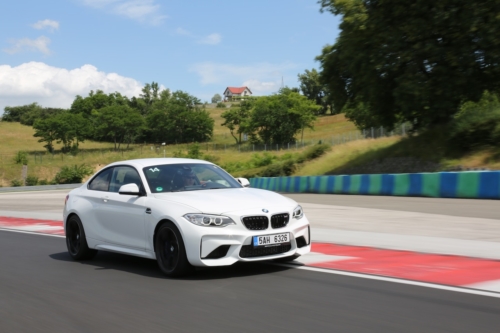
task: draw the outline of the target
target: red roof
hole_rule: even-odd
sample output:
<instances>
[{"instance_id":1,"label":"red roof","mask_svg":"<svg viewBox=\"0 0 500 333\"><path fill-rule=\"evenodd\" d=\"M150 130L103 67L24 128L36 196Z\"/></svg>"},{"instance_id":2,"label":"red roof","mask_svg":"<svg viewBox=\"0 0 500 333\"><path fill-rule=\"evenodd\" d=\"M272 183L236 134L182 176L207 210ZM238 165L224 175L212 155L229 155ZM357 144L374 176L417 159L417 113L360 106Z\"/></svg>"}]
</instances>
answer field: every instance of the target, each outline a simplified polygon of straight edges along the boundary
<instances>
[{"instance_id":1,"label":"red roof","mask_svg":"<svg viewBox=\"0 0 500 333\"><path fill-rule=\"evenodd\" d=\"M250 93L252 93L249 88L245 86L246 87L227 87L226 90L228 90L233 94L241 94L246 89L248 89Z\"/></svg>"}]
</instances>

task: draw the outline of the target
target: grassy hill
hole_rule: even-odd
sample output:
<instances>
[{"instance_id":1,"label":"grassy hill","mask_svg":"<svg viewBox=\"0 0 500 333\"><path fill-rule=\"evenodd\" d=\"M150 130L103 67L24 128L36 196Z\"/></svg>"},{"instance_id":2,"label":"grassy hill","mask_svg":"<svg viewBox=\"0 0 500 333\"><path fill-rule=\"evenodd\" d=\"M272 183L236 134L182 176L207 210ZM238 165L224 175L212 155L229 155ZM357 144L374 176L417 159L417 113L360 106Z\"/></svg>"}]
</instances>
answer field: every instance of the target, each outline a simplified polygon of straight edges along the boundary
<instances>
[{"instance_id":1,"label":"grassy hill","mask_svg":"<svg viewBox=\"0 0 500 333\"><path fill-rule=\"evenodd\" d=\"M354 125L342 115L318 117L314 130L305 130L304 141L309 144L320 142L334 144L329 152L319 158L299 165L295 175L343 174L358 170L373 172L378 168L385 172L392 172L380 161L396 159L396 164L400 163L398 158L413 159L405 162L411 164L426 162L430 163L438 170L459 166L466 168L486 167L492 169L500 169L500 152L486 149L467 154L455 151L450 151L446 148L444 135L438 132L409 138L403 138L399 136L360 140L342 143L359 137ZM63 165L88 164L97 171L105 165L119 160L148 157L176 156L181 153L186 154L189 146L185 144L160 147L149 144L135 145L124 151L114 151L112 143L84 142L80 144L81 152L75 156L59 154L49 155L34 136L33 128L15 123L0 122L0 186L10 186L12 180L21 178L21 166L14 163L14 156L19 151L29 151L28 174L50 181ZM253 160L263 157L263 152L240 151L234 146L235 142L227 128L221 126L223 120L220 116L226 109L210 108L211 114L215 121L213 142L200 144L202 156L234 171L235 175L242 174L241 170ZM274 162L292 156L299 156L306 148L300 146L294 147L282 147L266 152Z\"/></svg>"}]
</instances>

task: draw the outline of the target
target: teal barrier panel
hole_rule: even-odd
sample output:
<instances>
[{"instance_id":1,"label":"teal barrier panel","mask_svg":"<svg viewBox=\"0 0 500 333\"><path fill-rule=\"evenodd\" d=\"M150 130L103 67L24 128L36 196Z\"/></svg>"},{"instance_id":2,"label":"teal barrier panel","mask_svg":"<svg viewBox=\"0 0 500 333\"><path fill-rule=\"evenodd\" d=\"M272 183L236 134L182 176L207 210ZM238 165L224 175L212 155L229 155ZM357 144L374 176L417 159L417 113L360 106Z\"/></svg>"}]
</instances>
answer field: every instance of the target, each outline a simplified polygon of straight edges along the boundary
<instances>
[{"instance_id":1,"label":"teal barrier panel","mask_svg":"<svg viewBox=\"0 0 500 333\"><path fill-rule=\"evenodd\" d=\"M431 173L397 174L355 175L278 177L250 178L251 187L287 193L308 193L341 194L381 195L398 196L417 196L428 197L463 198L500 199L500 171L487 171L483 172L449 172Z\"/></svg>"}]
</instances>

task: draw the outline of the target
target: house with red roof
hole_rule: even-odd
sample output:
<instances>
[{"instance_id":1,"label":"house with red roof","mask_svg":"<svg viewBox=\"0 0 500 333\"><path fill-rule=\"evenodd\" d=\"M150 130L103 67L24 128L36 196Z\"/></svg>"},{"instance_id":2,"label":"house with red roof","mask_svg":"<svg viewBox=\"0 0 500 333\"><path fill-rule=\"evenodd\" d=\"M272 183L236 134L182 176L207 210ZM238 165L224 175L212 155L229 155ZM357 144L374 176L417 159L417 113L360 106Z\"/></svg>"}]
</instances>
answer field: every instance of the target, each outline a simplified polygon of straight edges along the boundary
<instances>
[{"instance_id":1,"label":"house with red roof","mask_svg":"<svg viewBox=\"0 0 500 333\"><path fill-rule=\"evenodd\" d=\"M225 91L224 92L224 100L232 100L234 96L235 97L239 99L240 98L246 96L251 96L252 94L251 90L247 87L246 86L244 87L227 87Z\"/></svg>"}]
</instances>

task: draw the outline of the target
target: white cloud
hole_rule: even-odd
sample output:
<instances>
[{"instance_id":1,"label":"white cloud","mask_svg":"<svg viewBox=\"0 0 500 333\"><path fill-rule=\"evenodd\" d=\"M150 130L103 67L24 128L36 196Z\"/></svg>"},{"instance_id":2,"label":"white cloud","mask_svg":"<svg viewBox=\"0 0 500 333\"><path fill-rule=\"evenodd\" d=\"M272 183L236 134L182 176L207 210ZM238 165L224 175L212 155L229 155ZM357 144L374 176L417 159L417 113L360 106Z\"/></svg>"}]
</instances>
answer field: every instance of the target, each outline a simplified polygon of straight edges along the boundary
<instances>
[{"instance_id":1,"label":"white cloud","mask_svg":"<svg viewBox=\"0 0 500 333\"><path fill-rule=\"evenodd\" d=\"M202 44L215 45L219 44L222 40L222 38L221 34L217 33L213 33L207 36L201 37L198 35L196 35L189 31L179 27L175 30L175 35L185 36L194 39L196 39L197 43Z\"/></svg>"},{"instance_id":2,"label":"white cloud","mask_svg":"<svg viewBox=\"0 0 500 333\"><path fill-rule=\"evenodd\" d=\"M257 93L265 93L274 92L278 91L281 86L281 80L277 79L278 80L263 82L255 79L251 79L251 80L244 81L242 85L243 86L249 87L254 94Z\"/></svg>"},{"instance_id":3,"label":"white cloud","mask_svg":"<svg viewBox=\"0 0 500 333\"><path fill-rule=\"evenodd\" d=\"M36 102L45 107L54 107L69 108L76 95L87 96L90 90L102 90L107 93L118 92L129 97L138 96L141 92L143 85L135 79L129 78L113 73L107 73L100 71L92 65L83 65L82 67L69 70L62 68L53 67L41 62L30 62L14 67L7 65L0 65L0 114L6 106L22 105Z\"/></svg>"},{"instance_id":4,"label":"white cloud","mask_svg":"<svg viewBox=\"0 0 500 333\"><path fill-rule=\"evenodd\" d=\"M195 64L189 68L189 72L194 72L200 76L200 82L202 85L221 84L228 86L233 86L238 85L247 86L251 89L253 93L262 94L276 92L281 85L282 77L290 77L289 72L294 71L293 75L296 77L295 72L298 66L288 62L280 64L261 63L245 65L224 64L209 62Z\"/></svg>"},{"instance_id":5,"label":"white cloud","mask_svg":"<svg viewBox=\"0 0 500 333\"><path fill-rule=\"evenodd\" d=\"M32 25L32 27L38 30L44 29L48 29L50 32L54 32L55 30L59 29L59 22L53 20L45 19L46 20L41 20Z\"/></svg>"},{"instance_id":6,"label":"white cloud","mask_svg":"<svg viewBox=\"0 0 500 333\"><path fill-rule=\"evenodd\" d=\"M168 17L161 14L161 7L157 2L157 0L80 0L83 4L91 7L105 10L117 15L119 15L143 23L148 23L154 25L159 25Z\"/></svg>"},{"instance_id":7,"label":"white cloud","mask_svg":"<svg viewBox=\"0 0 500 333\"><path fill-rule=\"evenodd\" d=\"M179 27L179 28L176 29L175 32L177 35L188 36L193 36L192 33L184 29Z\"/></svg>"},{"instance_id":8,"label":"white cloud","mask_svg":"<svg viewBox=\"0 0 500 333\"><path fill-rule=\"evenodd\" d=\"M6 53L13 54L18 53L24 51L38 51L44 54L49 55L51 52L48 46L50 44L51 40L45 36L41 36L36 39L22 38L24 39L13 40L9 42L14 45L10 48L3 49Z\"/></svg>"},{"instance_id":9,"label":"white cloud","mask_svg":"<svg viewBox=\"0 0 500 333\"><path fill-rule=\"evenodd\" d=\"M215 45L220 43L222 39L222 37L220 34L216 33L213 33L199 40L198 43L204 44Z\"/></svg>"}]
</instances>

